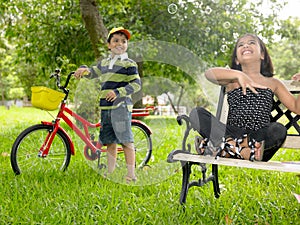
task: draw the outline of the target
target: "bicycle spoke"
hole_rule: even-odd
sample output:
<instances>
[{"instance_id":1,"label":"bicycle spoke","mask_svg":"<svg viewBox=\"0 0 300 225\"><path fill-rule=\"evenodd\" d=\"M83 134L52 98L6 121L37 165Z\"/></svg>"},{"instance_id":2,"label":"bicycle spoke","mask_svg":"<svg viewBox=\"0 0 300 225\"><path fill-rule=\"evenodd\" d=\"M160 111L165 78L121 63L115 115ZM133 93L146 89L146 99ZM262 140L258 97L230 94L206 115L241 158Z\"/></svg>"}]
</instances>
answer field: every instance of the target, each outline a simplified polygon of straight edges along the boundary
<instances>
[{"instance_id":1,"label":"bicycle spoke","mask_svg":"<svg viewBox=\"0 0 300 225\"><path fill-rule=\"evenodd\" d=\"M25 171L29 172L33 170L37 171L56 170L64 170L68 166L70 159L70 148L68 140L63 133L57 133L52 143L48 153L45 157L40 157L39 154L40 149L44 142L46 137L52 129L52 126L39 124L31 127L22 132L16 140L13 146L12 151L11 162L14 172L18 174Z\"/></svg>"}]
</instances>

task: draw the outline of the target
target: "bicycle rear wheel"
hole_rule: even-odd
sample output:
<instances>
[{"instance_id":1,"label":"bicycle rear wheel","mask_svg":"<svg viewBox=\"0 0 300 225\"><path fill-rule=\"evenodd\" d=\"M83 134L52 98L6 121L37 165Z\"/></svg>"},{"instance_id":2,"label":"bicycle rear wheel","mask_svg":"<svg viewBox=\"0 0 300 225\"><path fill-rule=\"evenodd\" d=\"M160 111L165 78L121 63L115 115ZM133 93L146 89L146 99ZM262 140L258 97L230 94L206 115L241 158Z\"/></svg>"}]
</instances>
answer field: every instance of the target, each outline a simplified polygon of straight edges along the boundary
<instances>
[{"instance_id":1,"label":"bicycle rear wheel","mask_svg":"<svg viewBox=\"0 0 300 225\"><path fill-rule=\"evenodd\" d=\"M152 142L150 134L143 124L132 122L132 131L134 138L134 144L136 152L136 167L141 168L143 168L149 161L151 157L152 153Z\"/></svg>"},{"instance_id":2,"label":"bicycle rear wheel","mask_svg":"<svg viewBox=\"0 0 300 225\"><path fill-rule=\"evenodd\" d=\"M69 140L65 134L59 129L56 134L50 148L47 156L43 157L39 156L39 151L45 140L47 135L53 131L53 125L48 125L38 124L28 128L21 133L17 138L14 143L11 152L11 165L14 172L17 175L24 171L29 172L37 171L44 172L51 170L60 170L64 171L68 166L70 162L71 153L71 149L70 145Z\"/></svg>"}]
</instances>

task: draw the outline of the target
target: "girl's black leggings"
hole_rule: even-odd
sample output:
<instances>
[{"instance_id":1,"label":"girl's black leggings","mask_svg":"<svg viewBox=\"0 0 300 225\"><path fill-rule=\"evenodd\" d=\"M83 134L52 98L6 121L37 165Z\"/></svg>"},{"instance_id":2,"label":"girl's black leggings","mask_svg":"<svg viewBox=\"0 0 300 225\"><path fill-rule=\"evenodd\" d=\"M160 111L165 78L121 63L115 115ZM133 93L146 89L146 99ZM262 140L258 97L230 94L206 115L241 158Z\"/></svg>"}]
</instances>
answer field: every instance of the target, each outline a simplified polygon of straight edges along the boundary
<instances>
[{"instance_id":1,"label":"girl's black leggings","mask_svg":"<svg viewBox=\"0 0 300 225\"><path fill-rule=\"evenodd\" d=\"M264 140L265 141L263 158L262 161L266 161L270 160L279 148L281 147L285 140L287 135L287 131L286 127L281 124L277 122L272 122L265 127L255 131L247 130L237 127L226 125L218 120L217 118L208 111L202 107L197 107L192 110L189 116L191 123L192 128L199 132L200 135L205 138L208 138L214 146L220 146L223 137L239 138L243 135L248 133L249 137L259 142Z\"/></svg>"}]
</instances>

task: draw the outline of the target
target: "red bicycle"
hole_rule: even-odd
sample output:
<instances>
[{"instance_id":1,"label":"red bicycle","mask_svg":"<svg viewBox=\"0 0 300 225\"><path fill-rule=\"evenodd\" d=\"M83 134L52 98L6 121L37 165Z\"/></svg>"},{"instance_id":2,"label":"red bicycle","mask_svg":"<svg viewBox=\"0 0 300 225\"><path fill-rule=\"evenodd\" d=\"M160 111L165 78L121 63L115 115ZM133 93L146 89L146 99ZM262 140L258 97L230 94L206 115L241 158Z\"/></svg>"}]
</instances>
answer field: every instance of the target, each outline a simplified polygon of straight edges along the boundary
<instances>
[{"instance_id":1,"label":"red bicycle","mask_svg":"<svg viewBox=\"0 0 300 225\"><path fill-rule=\"evenodd\" d=\"M17 175L25 171L37 170L44 171L53 169L65 171L70 163L71 155L75 154L74 144L70 136L60 123L62 119L68 126L85 144L83 151L86 159L91 161L98 160L97 167L100 169L106 165L100 162L101 155L106 152L106 147L102 146L100 142L95 140L95 135L90 133L90 130L101 127L101 123L91 123L70 109L66 105L69 94L68 84L74 72L68 74L65 85L61 87L60 80L60 70L56 70L51 76L56 78L57 87L64 92L59 92L43 87L38 89L40 91L46 88L45 92L50 91L47 94L48 101L46 105L43 97L36 98L32 95L32 105L45 110L56 110L60 102L59 111L53 121L42 121L41 124L37 124L29 127L19 134L12 147L11 154L11 165L14 172ZM132 119L132 129L135 141L136 159L136 166L140 168L144 167L150 160L152 153L152 142L151 137L152 131L146 124L141 121L136 119ZM132 114L133 118L137 116L145 116L149 115L149 109L136 109ZM121 145L118 149L118 153L124 153ZM58 102L57 104L52 102Z\"/></svg>"}]
</instances>

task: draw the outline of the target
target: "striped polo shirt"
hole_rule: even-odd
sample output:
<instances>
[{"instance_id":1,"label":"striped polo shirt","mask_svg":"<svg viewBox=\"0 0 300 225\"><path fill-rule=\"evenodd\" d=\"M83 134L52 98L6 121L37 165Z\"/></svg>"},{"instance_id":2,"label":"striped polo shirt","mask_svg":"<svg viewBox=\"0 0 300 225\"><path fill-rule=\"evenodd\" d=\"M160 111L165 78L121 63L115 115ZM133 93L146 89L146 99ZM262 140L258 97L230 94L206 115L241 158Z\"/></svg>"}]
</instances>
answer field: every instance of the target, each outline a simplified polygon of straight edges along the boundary
<instances>
[{"instance_id":1,"label":"striped polo shirt","mask_svg":"<svg viewBox=\"0 0 300 225\"><path fill-rule=\"evenodd\" d=\"M120 104L124 102L127 104L129 111L132 111L133 105L131 95L141 89L141 81L138 72L138 68L136 62L128 58L128 54L126 53L120 55L116 55L112 58L111 56L105 59L104 59L95 66L90 67L91 74L89 75L92 77L97 77L100 81L101 85L100 98L100 107L102 110L109 109L117 108ZM112 102L107 101L105 98L106 94L113 89L117 96L116 100Z\"/></svg>"}]
</instances>

